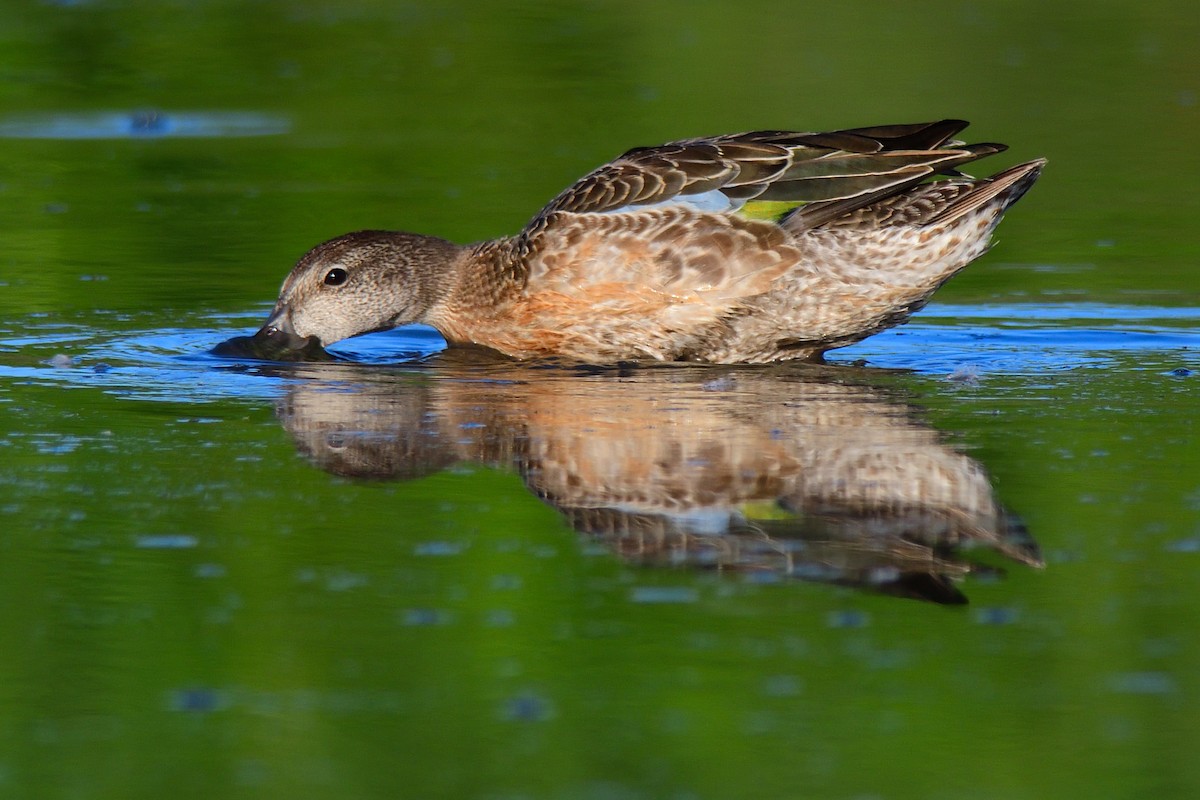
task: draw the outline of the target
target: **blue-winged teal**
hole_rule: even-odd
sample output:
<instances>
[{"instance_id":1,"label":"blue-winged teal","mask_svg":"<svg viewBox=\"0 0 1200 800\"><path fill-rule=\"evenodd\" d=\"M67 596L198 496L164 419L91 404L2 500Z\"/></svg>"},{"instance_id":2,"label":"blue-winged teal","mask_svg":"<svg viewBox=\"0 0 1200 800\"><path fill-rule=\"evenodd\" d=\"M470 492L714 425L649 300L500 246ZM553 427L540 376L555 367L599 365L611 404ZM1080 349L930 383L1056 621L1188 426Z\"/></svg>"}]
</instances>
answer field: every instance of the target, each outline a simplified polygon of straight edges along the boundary
<instances>
[{"instance_id":1,"label":"blue-winged teal","mask_svg":"<svg viewBox=\"0 0 1200 800\"><path fill-rule=\"evenodd\" d=\"M555 356L597 363L638 360L756 363L813 358L904 321L945 281L985 251L1002 214L1036 181L1045 160L1030 161L981 180L960 174L958 167L1006 148L998 144L967 144L951 139L968 123L944 121L815 133L764 131L688 140L633 150L582 178L543 208L517 236L463 246L425 235L363 230L326 241L305 254L283 283L279 300L259 335L315 338L326 346L348 337L416 322L432 325L452 344L478 344L519 359Z\"/></svg>"}]
</instances>

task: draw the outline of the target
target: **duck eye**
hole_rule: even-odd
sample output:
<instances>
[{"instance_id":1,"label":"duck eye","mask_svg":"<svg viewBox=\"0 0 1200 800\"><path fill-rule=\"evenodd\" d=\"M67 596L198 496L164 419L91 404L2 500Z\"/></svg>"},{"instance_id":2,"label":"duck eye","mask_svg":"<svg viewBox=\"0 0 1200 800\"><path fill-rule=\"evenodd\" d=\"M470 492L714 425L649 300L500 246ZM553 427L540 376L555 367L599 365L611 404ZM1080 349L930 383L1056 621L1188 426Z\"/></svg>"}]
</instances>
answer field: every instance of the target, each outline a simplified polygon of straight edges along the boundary
<instances>
[{"instance_id":1,"label":"duck eye","mask_svg":"<svg viewBox=\"0 0 1200 800\"><path fill-rule=\"evenodd\" d=\"M324 276L324 284L331 286L338 286L344 283L348 277L347 271L341 268L333 268Z\"/></svg>"}]
</instances>

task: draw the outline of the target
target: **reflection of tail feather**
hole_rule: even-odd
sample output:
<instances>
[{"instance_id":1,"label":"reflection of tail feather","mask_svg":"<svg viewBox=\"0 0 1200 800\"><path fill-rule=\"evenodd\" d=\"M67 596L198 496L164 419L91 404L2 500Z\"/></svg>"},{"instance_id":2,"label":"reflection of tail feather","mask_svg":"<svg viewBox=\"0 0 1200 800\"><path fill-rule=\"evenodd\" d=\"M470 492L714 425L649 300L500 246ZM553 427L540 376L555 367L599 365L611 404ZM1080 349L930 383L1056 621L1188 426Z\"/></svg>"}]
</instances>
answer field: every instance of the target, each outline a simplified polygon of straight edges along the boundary
<instances>
[{"instance_id":1,"label":"reflection of tail feather","mask_svg":"<svg viewBox=\"0 0 1200 800\"><path fill-rule=\"evenodd\" d=\"M1017 515L1001 506L999 510L1003 516L1004 525L1000 526L1002 532L997 550L1004 555L1020 563L1035 567L1044 567L1045 563L1040 546L1032 536L1022 519Z\"/></svg>"},{"instance_id":2,"label":"reflection of tail feather","mask_svg":"<svg viewBox=\"0 0 1200 800\"><path fill-rule=\"evenodd\" d=\"M910 573L901 576L899 580L891 584L889 594L896 596L930 601L944 605L963 605L969 602L966 595L962 593L945 574Z\"/></svg>"},{"instance_id":3,"label":"reflection of tail feather","mask_svg":"<svg viewBox=\"0 0 1200 800\"><path fill-rule=\"evenodd\" d=\"M962 604L968 600L952 583L981 568L942 550L938 541L920 542L903 537L909 522L885 519L811 515L785 520L749 521L732 514L724 530L689 531L689 519L649 513L635 513L609 508L558 507L574 529L597 538L624 560L641 565L698 567L761 576L789 576L808 581L864 588L890 595L915 598L945 604Z\"/></svg>"},{"instance_id":4,"label":"reflection of tail feather","mask_svg":"<svg viewBox=\"0 0 1200 800\"><path fill-rule=\"evenodd\" d=\"M1040 549L1018 518L997 505L993 515L973 515L961 509L909 503L899 501L872 507L848 507L841 505L828 505L806 498L802 510L811 515L827 515L837 520L837 526L849 536L868 538L878 536L898 537L939 552L986 547L1018 563L1034 567L1044 567Z\"/></svg>"},{"instance_id":5,"label":"reflection of tail feather","mask_svg":"<svg viewBox=\"0 0 1200 800\"><path fill-rule=\"evenodd\" d=\"M781 499L784 507L816 514L837 514L847 526L859 518L862 535L872 535L881 522L889 535L897 535L941 549L978 546L987 546L1018 562L1032 566L1043 566L1040 550L1020 521L1009 513L997 502L987 475L979 464L958 452L933 443L852 441L842 446L809 451L814 456L805 462L795 493Z\"/></svg>"}]
</instances>

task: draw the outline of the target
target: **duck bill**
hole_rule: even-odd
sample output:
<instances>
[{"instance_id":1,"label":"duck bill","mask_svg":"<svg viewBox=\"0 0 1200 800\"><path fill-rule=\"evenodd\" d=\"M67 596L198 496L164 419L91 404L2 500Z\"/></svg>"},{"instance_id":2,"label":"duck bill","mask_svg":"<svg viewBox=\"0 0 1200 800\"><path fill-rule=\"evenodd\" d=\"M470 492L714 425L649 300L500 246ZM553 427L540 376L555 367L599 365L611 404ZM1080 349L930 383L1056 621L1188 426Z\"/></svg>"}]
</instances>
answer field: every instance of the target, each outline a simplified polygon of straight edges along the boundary
<instances>
[{"instance_id":1,"label":"duck bill","mask_svg":"<svg viewBox=\"0 0 1200 800\"><path fill-rule=\"evenodd\" d=\"M277 305L261 328L254 335L253 339L257 341L275 348L298 350L311 346L314 342L315 337L303 337L297 334L291 322L290 309L285 305Z\"/></svg>"}]
</instances>

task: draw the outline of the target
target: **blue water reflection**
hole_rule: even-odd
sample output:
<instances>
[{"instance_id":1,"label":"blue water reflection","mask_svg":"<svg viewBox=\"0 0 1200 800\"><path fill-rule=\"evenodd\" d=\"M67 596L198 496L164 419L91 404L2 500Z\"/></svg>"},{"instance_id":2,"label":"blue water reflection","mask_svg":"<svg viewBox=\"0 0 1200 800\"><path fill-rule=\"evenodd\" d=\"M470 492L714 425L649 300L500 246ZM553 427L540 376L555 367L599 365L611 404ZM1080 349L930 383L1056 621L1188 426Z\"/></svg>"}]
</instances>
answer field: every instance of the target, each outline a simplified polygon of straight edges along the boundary
<instances>
[{"instance_id":1,"label":"blue water reflection","mask_svg":"<svg viewBox=\"0 0 1200 800\"><path fill-rule=\"evenodd\" d=\"M268 136L287 133L292 125L286 117L258 112L137 110L133 111L116 111L17 115L0 119L0 138L70 140L77 139L171 138L198 138Z\"/></svg>"},{"instance_id":2,"label":"blue water reflection","mask_svg":"<svg viewBox=\"0 0 1200 800\"><path fill-rule=\"evenodd\" d=\"M1200 346L1200 309L1092 304L1045 304L954 306L934 304L909 324L828 355L831 364L864 364L883 369L903 369L971 384L993 377L1029 375L1111 366L1121 359L1147 354L1147 369L1173 371L1181 378L1200 367L1193 355ZM119 331L91 328L85 323L31 319L28 324L0 332L0 351L33 356L0 363L0 377L103 387L121 396L202 402L229 396L265 397L283 390L284 378L263 378L261 366L247 361L245 370L225 369L233 363L206 353L230 335L261 323L263 311L240 314L195 315L192 326ZM433 328L417 325L347 340L330 349L337 357L364 365L413 365L445 349L445 341Z\"/></svg>"}]
</instances>

